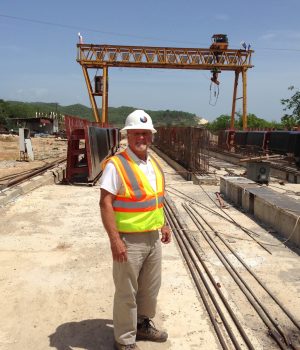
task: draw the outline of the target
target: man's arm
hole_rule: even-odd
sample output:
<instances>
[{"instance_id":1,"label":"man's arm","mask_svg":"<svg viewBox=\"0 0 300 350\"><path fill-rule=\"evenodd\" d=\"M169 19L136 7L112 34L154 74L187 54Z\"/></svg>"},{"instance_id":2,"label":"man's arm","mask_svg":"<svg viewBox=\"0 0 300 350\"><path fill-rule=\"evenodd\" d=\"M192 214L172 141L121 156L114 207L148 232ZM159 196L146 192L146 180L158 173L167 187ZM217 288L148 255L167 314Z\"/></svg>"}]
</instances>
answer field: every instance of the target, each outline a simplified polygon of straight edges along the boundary
<instances>
[{"instance_id":1,"label":"man's arm","mask_svg":"<svg viewBox=\"0 0 300 350\"><path fill-rule=\"evenodd\" d=\"M110 241L111 248L113 260L120 262L127 262L127 251L125 243L121 240L117 227L113 207L113 202L115 199L115 195L101 188L100 208L102 221L106 231L108 234Z\"/></svg>"}]
</instances>

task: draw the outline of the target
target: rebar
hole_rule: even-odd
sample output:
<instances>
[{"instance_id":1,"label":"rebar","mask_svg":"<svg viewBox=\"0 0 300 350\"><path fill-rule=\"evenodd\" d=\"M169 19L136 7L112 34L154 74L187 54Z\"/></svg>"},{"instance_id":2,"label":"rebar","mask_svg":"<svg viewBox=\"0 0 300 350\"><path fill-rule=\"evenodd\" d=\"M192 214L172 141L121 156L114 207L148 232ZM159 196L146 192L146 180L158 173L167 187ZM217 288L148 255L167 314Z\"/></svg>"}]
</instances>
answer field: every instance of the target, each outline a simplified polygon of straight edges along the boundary
<instances>
[{"instance_id":1,"label":"rebar","mask_svg":"<svg viewBox=\"0 0 300 350\"><path fill-rule=\"evenodd\" d=\"M187 233L187 229L186 225L183 225L179 219L180 215L176 211L175 206L170 204L170 200L168 196L166 196L166 215L176 229L176 233L175 237L182 251L187 251L190 258L193 262L196 269L213 303L216 308L233 343L236 349L241 349L239 344L215 297L204 276L193 256L192 251L193 251L199 260L210 280L224 304L227 310L235 324L242 337L247 345L249 349L254 350L254 348L240 323L213 277L206 265L204 261L199 253L198 249ZM202 296L202 289L198 291ZM199 289L198 284L196 289ZM173 227L174 233L175 231Z\"/></svg>"},{"instance_id":2,"label":"rebar","mask_svg":"<svg viewBox=\"0 0 300 350\"><path fill-rule=\"evenodd\" d=\"M209 233L205 230L203 226L189 207L184 204L182 205L188 213L200 232L214 251L227 270L244 294L269 330L269 332L277 342L281 349L288 349L286 345L284 344L280 335L283 331L277 327L277 322L274 321L268 312L245 281L243 279L234 267L230 262L226 256L214 241ZM284 333L281 337L285 338ZM197 214L199 213L193 208Z\"/></svg>"}]
</instances>

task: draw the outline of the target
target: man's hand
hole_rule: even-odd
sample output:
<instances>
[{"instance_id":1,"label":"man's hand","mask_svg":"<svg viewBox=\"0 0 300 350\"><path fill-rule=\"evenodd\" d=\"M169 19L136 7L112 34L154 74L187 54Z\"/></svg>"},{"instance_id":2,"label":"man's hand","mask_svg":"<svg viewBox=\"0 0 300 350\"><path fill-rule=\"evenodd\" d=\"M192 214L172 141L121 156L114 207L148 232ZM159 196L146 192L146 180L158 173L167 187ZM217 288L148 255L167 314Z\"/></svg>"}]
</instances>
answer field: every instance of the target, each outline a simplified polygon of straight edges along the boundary
<instances>
[{"instance_id":1,"label":"man's hand","mask_svg":"<svg viewBox=\"0 0 300 350\"><path fill-rule=\"evenodd\" d=\"M162 243L167 244L171 242L171 230L169 226L168 225L164 225L161 229L162 236L161 241Z\"/></svg>"},{"instance_id":2,"label":"man's hand","mask_svg":"<svg viewBox=\"0 0 300 350\"><path fill-rule=\"evenodd\" d=\"M121 238L120 237L111 241L111 248L113 259L114 260L118 262L122 263L127 261L127 248L125 244Z\"/></svg>"}]
</instances>

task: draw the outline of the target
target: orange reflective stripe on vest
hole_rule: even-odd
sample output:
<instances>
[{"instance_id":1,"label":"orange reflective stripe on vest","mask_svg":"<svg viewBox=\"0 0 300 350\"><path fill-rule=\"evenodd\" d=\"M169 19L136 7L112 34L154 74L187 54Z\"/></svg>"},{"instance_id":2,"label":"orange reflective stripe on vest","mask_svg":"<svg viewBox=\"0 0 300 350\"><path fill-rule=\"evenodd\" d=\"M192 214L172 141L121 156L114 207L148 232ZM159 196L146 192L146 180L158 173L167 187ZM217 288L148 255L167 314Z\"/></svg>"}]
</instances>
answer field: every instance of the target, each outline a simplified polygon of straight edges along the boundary
<instances>
[{"instance_id":1,"label":"orange reflective stripe on vest","mask_svg":"<svg viewBox=\"0 0 300 350\"><path fill-rule=\"evenodd\" d=\"M130 159L125 156L128 155L124 152L115 156L121 163L122 166L120 168L122 172L123 177L125 178L126 184L130 184L129 188L131 191L133 199L134 198L138 200L140 200L146 196L146 194L141 185L140 179L137 178L136 174L134 174L134 171L130 165Z\"/></svg>"}]
</instances>

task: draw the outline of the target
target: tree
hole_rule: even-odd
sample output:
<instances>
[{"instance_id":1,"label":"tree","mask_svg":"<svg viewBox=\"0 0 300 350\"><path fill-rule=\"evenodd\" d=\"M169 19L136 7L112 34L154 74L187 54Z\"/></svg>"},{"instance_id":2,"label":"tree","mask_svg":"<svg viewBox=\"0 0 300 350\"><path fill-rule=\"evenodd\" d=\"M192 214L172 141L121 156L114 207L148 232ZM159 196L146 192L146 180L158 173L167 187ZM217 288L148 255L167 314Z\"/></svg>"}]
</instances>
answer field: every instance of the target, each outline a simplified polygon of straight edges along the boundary
<instances>
[{"instance_id":1,"label":"tree","mask_svg":"<svg viewBox=\"0 0 300 350\"><path fill-rule=\"evenodd\" d=\"M0 125L2 125L6 126L7 124L8 114L9 116L8 110L8 106L6 102L4 100L0 99Z\"/></svg>"},{"instance_id":2,"label":"tree","mask_svg":"<svg viewBox=\"0 0 300 350\"><path fill-rule=\"evenodd\" d=\"M252 129L260 129L271 128L273 125L273 123L267 121L261 118L258 118L255 114L249 113L247 116L247 128ZM243 122L242 115L241 113L237 113L238 117L238 121L237 124L241 129L243 126Z\"/></svg>"},{"instance_id":3,"label":"tree","mask_svg":"<svg viewBox=\"0 0 300 350\"><path fill-rule=\"evenodd\" d=\"M210 123L208 123L207 128L212 131L215 131L224 130L231 127L230 126L231 116L227 115L220 115L220 116Z\"/></svg>"},{"instance_id":4,"label":"tree","mask_svg":"<svg viewBox=\"0 0 300 350\"><path fill-rule=\"evenodd\" d=\"M281 119L283 125L287 127L291 128L295 126L300 125L300 91L297 89L295 93L289 98L285 99L281 99L281 103L284 107L283 110L286 111L290 111L290 115L286 113ZM287 89L292 91L295 90L295 86L291 86Z\"/></svg>"},{"instance_id":5,"label":"tree","mask_svg":"<svg viewBox=\"0 0 300 350\"><path fill-rule=\"evenodd\" d=\"M276 129L280 129L283 127L280 123L273 121L270 122L256 116L255 114L249 113L247 116L247 127L250 129L264 129L269 128ZM221 115L212 122L207 125L208 130L213 131L213 132L230 128L231 116L227 115ZM242 113L240 112L236 112L236 116L234 128L238 130L242 130L243 126L243 122Z\"/></svg>"}]
</instances>

